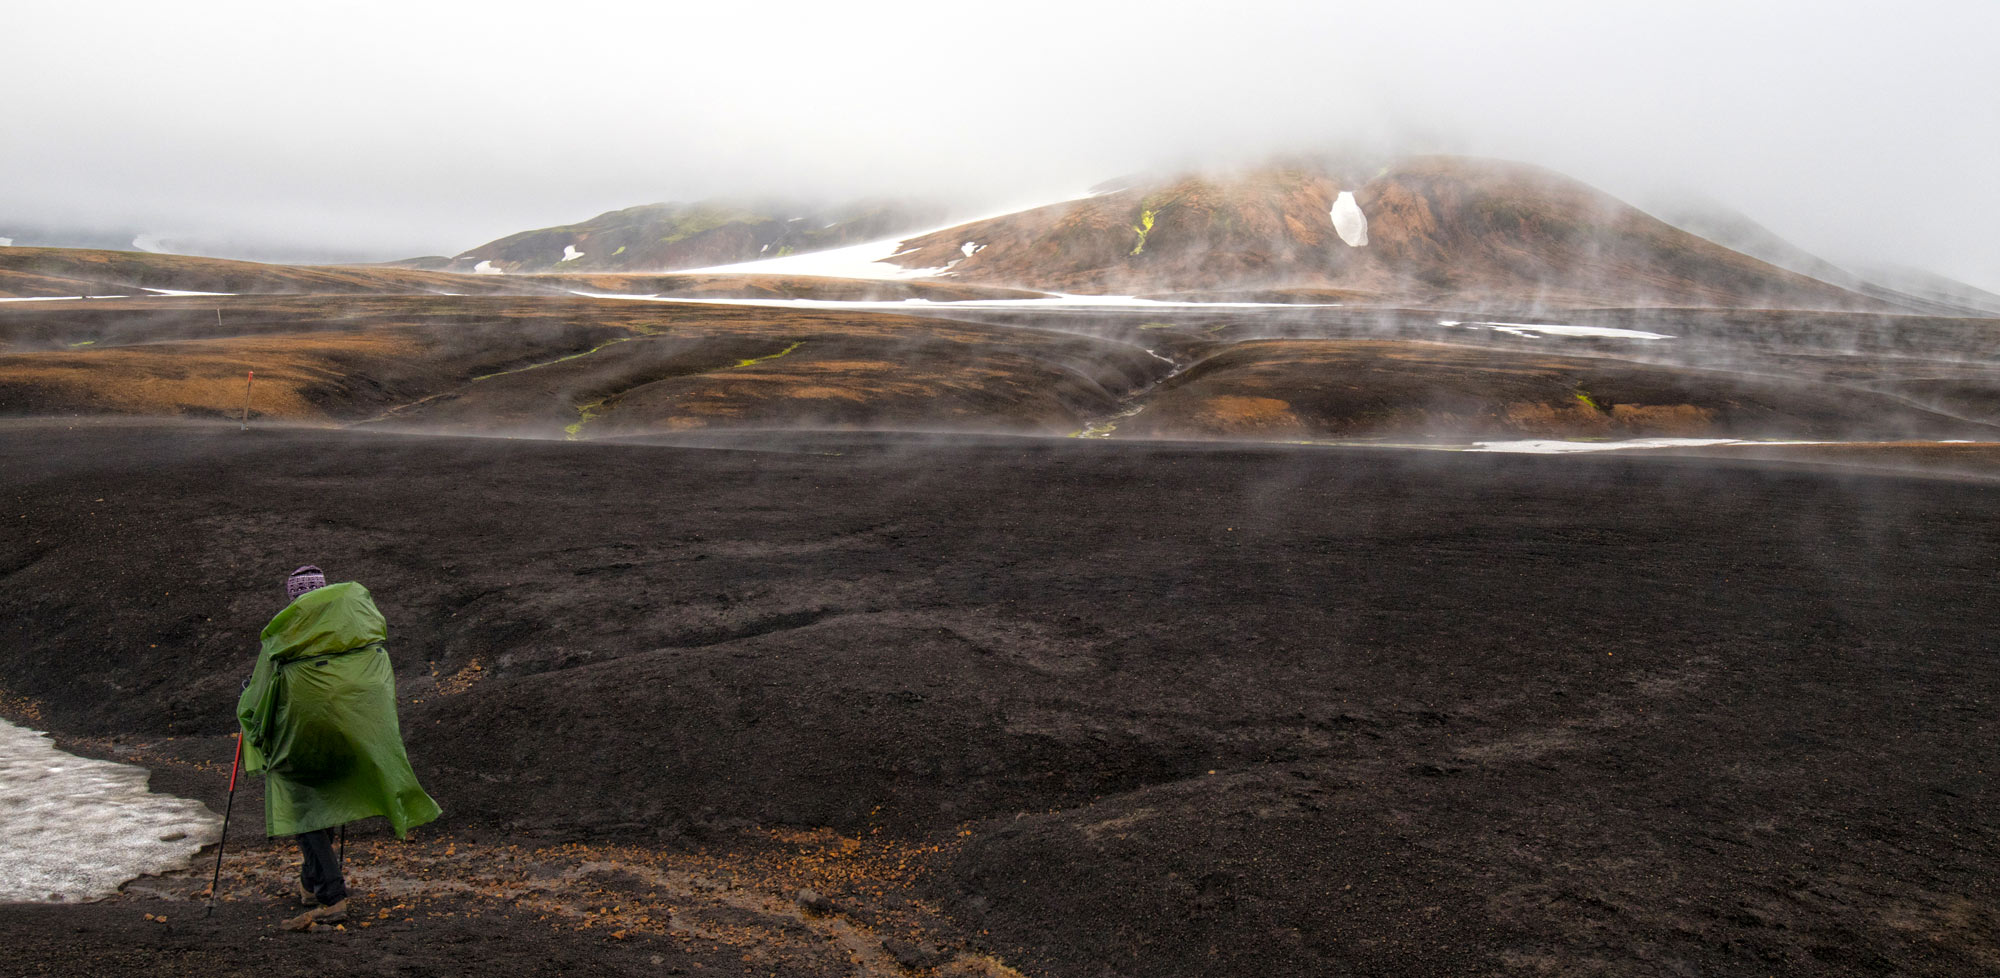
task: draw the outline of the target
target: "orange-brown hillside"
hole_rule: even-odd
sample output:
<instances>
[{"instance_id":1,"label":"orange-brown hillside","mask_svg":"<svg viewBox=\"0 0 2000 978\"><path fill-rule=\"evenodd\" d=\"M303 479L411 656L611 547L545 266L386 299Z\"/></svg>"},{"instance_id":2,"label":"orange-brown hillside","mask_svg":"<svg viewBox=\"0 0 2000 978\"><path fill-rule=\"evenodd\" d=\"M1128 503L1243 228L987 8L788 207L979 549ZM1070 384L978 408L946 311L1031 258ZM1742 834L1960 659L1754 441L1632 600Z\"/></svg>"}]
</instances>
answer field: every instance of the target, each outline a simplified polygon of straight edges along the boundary
<instances>
[{"instance_id":1,"label":"orange-brown hillside","mask_svg":"<svg viewBox=\"0 0 2000 978\"><path fill-rule=\"evenodd\" d=\"M1536 167L1484 160L1432 156L1399 162L1366 179L1321 165L1274 168L1223 177L1190 177L980 221L910 240L895 261L912 268L949 266L950 280L1113 294L1286 288L1342 290L1404 302L1837 308L1883 308L1881 302L1755 259L1666 224L1582 183ZM1348 245L1336 232L1330 213L1342 191L1351 192L1366 221L1366 244Z\"/></svg>"}]
</instances>

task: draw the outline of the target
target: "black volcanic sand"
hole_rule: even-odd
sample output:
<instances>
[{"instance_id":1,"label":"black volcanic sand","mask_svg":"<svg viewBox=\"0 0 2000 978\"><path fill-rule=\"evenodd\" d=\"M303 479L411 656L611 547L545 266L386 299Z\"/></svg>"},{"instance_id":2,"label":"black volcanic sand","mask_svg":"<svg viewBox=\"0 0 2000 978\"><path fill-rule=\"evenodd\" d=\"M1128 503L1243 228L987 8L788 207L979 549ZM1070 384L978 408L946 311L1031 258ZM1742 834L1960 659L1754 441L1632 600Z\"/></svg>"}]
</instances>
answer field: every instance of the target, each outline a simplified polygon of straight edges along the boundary
<instances>
[{"instance_id":1,"label":"black volcanic sand","mask_svg":"<svg viewBox=\"0 0 2000 978\"><path fill-rule=\"evenodd\" d=\"M138 884L101 905L0 907L0 942L15 973L323 974L327 967L419 973L897 973L891 937L920 972L1044 975L1984 975L2000 970L2000 828L1994 783L2000 484L1707 459L1539 457L992 439L790 436L737 450L118 423L0 425L0 666L11 712L83 752L146 762L158 787L221 806L233 700L285 571L308 560L369 585L389 618L409 749L447 817L403 846L366 827L355 838L368 930L273 935L289 854L256 838L256 785L238 797L229 896L209 923L190 901L208 870ZM821 878L835 909L787 916L789 887Z\"/></svg>"}]
</instances>

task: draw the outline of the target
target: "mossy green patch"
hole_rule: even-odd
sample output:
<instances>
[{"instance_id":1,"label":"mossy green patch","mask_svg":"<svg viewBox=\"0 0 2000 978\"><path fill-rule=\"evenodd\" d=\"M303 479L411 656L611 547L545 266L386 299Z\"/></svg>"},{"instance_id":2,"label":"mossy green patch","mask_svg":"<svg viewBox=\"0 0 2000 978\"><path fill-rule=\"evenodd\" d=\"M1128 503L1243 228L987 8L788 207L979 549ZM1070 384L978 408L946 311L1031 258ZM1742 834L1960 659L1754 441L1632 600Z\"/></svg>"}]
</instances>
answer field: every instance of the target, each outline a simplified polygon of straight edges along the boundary
<instances>
[{"instance_id":1,"label":"mossy green patch","mask_svg":"<svg viewBox=\"0 0 2000 978\"><path fill-rule=\"evenodd\" d=\"M1601 412L1605 410L1601 405L1590 396L1588 392L1578 389L1573 395L1576 399L1592 409Z\"/></svg>"},{"instance_id":2,"label":"mossy green patch","mask_svg":"<svg viewBox=\"0 0 2000 978\"><path fill-rule=\"evenodd\" d=\"M92 345L97 341L93 340L86 340L68 344L68 348L76 348Z\"/></svg>"},{"instance_id":3,"label":"mossy green patch","mask_svg":"<svg viewBox=\"0 0 2000 978\"><path fill-rule=\"evenodd\" d=\"M803 341L797 341L779 352L760 357L739 360L733 367L745 367L772 360L785 356L803 345Z\"/></svg>"},{"instance_id":4,"label":"mossy green patch","mask_svg":"<svg viewBox=\"0 0 2000 978\"><path fill-rule=\"evenodd\" d=\"M483 381L489 379L546 367L591 355L611 345L641 338L640 336L626 336L611 340L585 351L564 356L556 359L473 377L474 382ZM642 335L654 335L650 332L642 332Z\"/></svg>"},{"instance_id":5,"label":"mossy green patch","mask_svg":"<svg viewBox=\"0 0 2000 978\"><path fill-rule=\"evenodd\" d=\"M660 243L672 244L703 233L732 224L757 221L756 215L733 210L697 209L673 220L668 233L660 237Z\"/></svg>"},{"instance_id":6,"label":"mossy green patch","mask_svg":"<svg viewBox=\"0 0 2000 978\"><path fill-rule=\"evenodd\" d=\"M596 418L602 416L605 401L601 400L577 407L580 415L577 421L565 427L565 440L578 440L585 425Z\"/></svg>"},{"instance_id":7,"label":"mossy green patch","mask_svg":"<svg viewBox=\"0 0 2000 978\"><path fill-rule=\"evenodd\" d=\"M1145 404L1138 404L1114 415L1094 421L1086 422L1083 428L1073 432L1069 437L1081 439L1110 439L1121 422L1137 415L1144 410Z\"/></svg>"},{"instance_id":8,"label":"mossy green patch","mask_svg":"<svg viewBox=\"0 0 2000 978\"><path fill-rule=\"evenodd\" d=\"M612 253L612 257L616 257L618 255L623 253L627 250L625 246L621 245Z\"/></svg>"},{"instance_id":9,"label":"mossy green patch","mask_svg":"<svg viewBox=\"0 0 2000 978\"><path fill-rule=\"evenodd\" d=\"M1157 212L1150 209L1142 209L1138 223L1131 228L1138 236L1134 247L1130 253L1133 257L1142 254L1148 236L1154 225Z\"/></svg>"}]
</instances>

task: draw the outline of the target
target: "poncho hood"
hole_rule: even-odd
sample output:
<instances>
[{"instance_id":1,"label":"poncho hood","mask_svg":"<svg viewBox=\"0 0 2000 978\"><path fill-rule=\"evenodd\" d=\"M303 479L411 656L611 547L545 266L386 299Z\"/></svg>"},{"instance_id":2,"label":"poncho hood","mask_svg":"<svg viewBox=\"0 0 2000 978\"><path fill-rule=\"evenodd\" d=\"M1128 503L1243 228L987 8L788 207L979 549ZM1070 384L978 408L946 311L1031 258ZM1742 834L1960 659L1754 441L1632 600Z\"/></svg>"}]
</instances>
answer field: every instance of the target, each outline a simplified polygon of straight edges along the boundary
<instances>
[{"instance_id":1,"label":"poncho hood","mask_svg":"<svg viewBox=\"0 0 2000 978\"><path fill-rule=\"evenodd\" d=\"M343 582L316 589L300 596L273 618L260 635L263 656L277 662L347 651L386 640L386 622L365 587L355 582Z\"/></svg>"}]
</instances>

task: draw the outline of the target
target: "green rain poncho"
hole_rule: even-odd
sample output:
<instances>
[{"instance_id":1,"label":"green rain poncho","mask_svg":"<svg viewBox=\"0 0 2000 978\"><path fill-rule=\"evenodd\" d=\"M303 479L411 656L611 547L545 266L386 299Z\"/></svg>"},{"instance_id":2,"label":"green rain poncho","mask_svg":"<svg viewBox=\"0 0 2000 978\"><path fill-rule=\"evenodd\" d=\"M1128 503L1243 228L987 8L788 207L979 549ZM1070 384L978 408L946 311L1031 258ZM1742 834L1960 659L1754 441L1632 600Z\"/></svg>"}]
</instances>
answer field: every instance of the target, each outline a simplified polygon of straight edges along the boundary
<instances>
[{"instance_id":1,"label":"green rain poncho","mask_svg":"<svg viewBox=\"0 0 2000 978\"><path fill-rule=\"evenodd\" d=\"M365 588L358 583L342 582L301 595L272 619L261 634L261 651L250 682L238 702L245 772L266 775L266 833L275 836L309 832L372 816L386 816L398 836L439 816L441 809L418 785L400 737L391 664L385 645L387 624Z\"/></svg>"}]
</instances>

